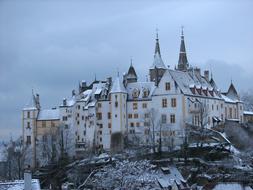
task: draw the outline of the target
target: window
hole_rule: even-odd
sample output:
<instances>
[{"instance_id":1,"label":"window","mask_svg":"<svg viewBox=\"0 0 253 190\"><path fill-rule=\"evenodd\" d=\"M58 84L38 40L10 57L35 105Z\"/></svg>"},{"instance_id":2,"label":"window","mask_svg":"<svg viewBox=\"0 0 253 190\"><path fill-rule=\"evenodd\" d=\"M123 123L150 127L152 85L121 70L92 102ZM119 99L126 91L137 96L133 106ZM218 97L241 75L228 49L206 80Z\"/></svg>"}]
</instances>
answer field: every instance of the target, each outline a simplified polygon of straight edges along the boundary
<instances>
[{"instance_id":1,"label":"window","mask_svg":"<svg viewBox=\"0 0 253 190\"><path fill-rule=\"evenodd\" d=\"M103 124L100 124L99 127L102 128L103 128Z\"/></svg>"},{"instance_id":2,"label":"window","mask_svg":"<svg viewBox=\"0 0 253 190\"><path fill-rule=\"evenodd\" d=\"M77 124L78 126L80 123L78 119Z\"/></svg>"},{"instance_id":3,"label":"window","mask_svg":"<svg viewBox=\"0 0 253 190\"><path fill-rule=\"evenodd\" d=\"M138 109L138 103L134 102L136 103L133 103L133 108L134 110Z\"/></svg>"},{"instance_id":4,"label":"window","mask_svg":"<svg viewBox=\"0 0 253 190\"><path fill-rule=\"evenodd\" d=\"M82 116L82 120L84 120L84 116Z\"/></svg>"},{"instance_id":5,"label":"window","mask_svg":"<svg viewBox=\"0 0 253 190\"><path fill-rule=\"evenodd\" d=\"M99 131L99 134L102 135L102 131Z\"/></svg>"},{"instance_id":6,"label":"window","mask_svg":"<svg viewBox=\"0 0 253 190\"><path fill-rule=\"evenodd\" d=\"M27 136L26 144L27 142L27 144L31 144L31 136Z\"/></svg>"},{"instance_id":7,"label":"window","mask_svg":"<svg viewBox=\"0 0 253 190\"><path fill-rule=\"evenodd\" d=\"M134 114L134 118L138 118L138 114Z\"/></svg>"},{"instance_id":8,"label":"window","mask_svg":"<svg viewBox=\"0 0 253 190\"><path fill-rule=\"evenodd\" d=\"M100 103L98 103L98 108L101 108L102 106L102 104Z\"/></svg>"},{"instance_id":9,"label":"window","mask_svg":"<svg viewBox=\"0 0 253 190\"><path fill-rule=\"evenodd\" d=\"M148 122L144 122L144 126L150 126L150 123Z\"/></svg>"},{"instance_id":10,"label":"window","mask_svg":"<svg viewBox=\"0 0 253 190\"><path fill-rule=\"evenodd\" d=\"M116 100L115 105L115 107L118 107L118 102Z\"/></svg>"},{"instance_id":11,"label":"window","mask_svg":"<svg viewBox=\"0 0 253 190\"><path fill-rule=\"evenodd\" d=\"M142 108L147 108L147 103L143 103L142 106Z\"/></svg>"},{"instance_id":12,"label":"window","mask_svg":"<svg viewBox=\"0 0 253 190\"><path fill-rule=\"evenodd\" d=\"M132 118L132 114L128 114L128 118Z\"/></svg>"},{"instance_id":13,"label":"window","mask_svg":"<svg viewBox=\"0 0 253 190\"><path fill-rule=\"evenodd\" d=\"M42 121L42 127L46 127L46 121Z\"/></svg>"},{"instance_id":14,"label":"window","mask_svg":"<svg viewBox=\"0 0 253 190\"><path fill-rule=\"evenodd\" d=\"M102 119L102 113L99 112L95 115L97 115L97 119L100 120Z\"/></svg>"},{"instance_id":15,"label":"window","mask_svg":"<svg viewBox=\"0 0 253 190\"><path fill-rule=\"evenodd\" d=\"M140 125L140 123L138 121L136 124L136 127L139 127Z\"/></svg>"},{"instance_id":16,"label":"window","mask_svg":"<svg viewBox=\"0 0 253 190\"><path fill-rule=\"evenodd\" d=\"M77 113L77 117L79 117L79 113Z\"/></svg>"},{"instance_id":17,"label":"window","mask_svg":"<svg viewBox=\"0 0 253 190\"><path fill-rule=\"evenodd\" d=\"M63 121L67 121L67 116L63 116L62 119Z\"/></svg>"},{"instance_id":18,"label":"window","mask_svg":"<svg viewBox=\"0 0 253 190\"><path fill-rule=\"evenodd\" d=\"M232 116L232 108L229 108L229 117L231 120Z\"/></svg>"},{"instance_id":19,"label":"window","mask_svg":"<svg viewBox=\"0 0 253 190\"><path fill-rule=\"evenodd\" d=\"M170 117L170 121L171 123L175 123L175 114L171 114Z\"/></svg>"},{"instance_id":20,"label":"window","mask_svg":"<svg viewBox=\"0 0 253 190\"><path fill-rule=\"evenodd\" d=\"M217 111L219 108L218 104L216 107Z\"/></svg>"},{"instance_id":21,"label":"window","mask_svg":"<svg viewBox=\"0 0 253 190\"><path fill-rule=\"evenodd\" d=\"M28 110L27 114L27 118L30 118L30 112Z\"/></svg>"},{"instance_id":22,"label":"window","mask_svg":"<svg viewBox=\"0 0 253 190\"><path fill-rule=\"evenodd\" d=\"M109 120L110 118L111 120L111 113L109 111L107 115Z\"/></svg>"},{"instance_id":23,"label":"window","mask_svg":"<svg viewBox=\"0 0 253 190\"><path fill-rule=\"evenodd\" d=\"M170 90L170 82L166 82L165 85L165 90L168 91Z\"/></svg>"},{"instance_id":24,"label":"window","mask_svg":"<svg viewBox=\"0 0 253 190\"><path fill-rule=\"evenodd\" d=\"M79 106L78 104L77 109L80 110L80 105Z\"/></svg>"},{"instance_id":25,"label":"window","mask_svg":"<svg viewBox=\"0 0 253 190\"><path fill-rule=\"evenodd\" d=\"M167 107L167 99L165 98L163 99L162 100L162 106L163 108Z\"/></svg>"},{"instance_id":26,"label":"window","mask_svg":"<svg viewBox=\"0 0 253 190\"><path fill-rule=\"evenodd\" d=\"M145 118L149 118L149 113L145 113L144 116Z\"/></svg>"},{"instance_id":27,"label":"window","mask_svg":"<svg viewBox=\"0 0 253 190\"><path fill-rule=\"evenodd\" d=\"M221 104L221 110L223 108L223 104Z\"/></svg>"},{"instance_id":28,"label":"window","mask_svg":"<svg viewBox=\"0 0 253 190\"><path fill-rule=\"evenodd\" d=\"M176 98L172 98L171 101L171 107L176 107Z\"/></svg>"},{"instance_id":29,"label":"window","mask_svg":"<svg viewBox=\"0 0 253 190\"><path fill-rule=\"evenodd\" d=\"M212 110L214 110L214 105L212 103Z\"/></svg>"},{"instance_id":30,"label":"window","mask_svg":"<svg viewBox=\"0 0 253 190\"><path fill-rule=\"evenodd\" d=\"M102 137L100 137L100 142L102 142Z\"/></svg>"},{"instance_id":31,"label":"window","mask_svg":"<svg viewBox=\"0 0 253 190\"><path fill-rule=\"evenodd\" d=\"M165 114L162 114L161 116L161 120L162 124L166 124L167 123L167 119Z\"/></svg>"},{"instance_id":32,"label":"window","mask_svg":"<svg viewBox=\"0 0 253 190\"><path fill-rule=\"evenodd\" d=\"M31 128L30 123L31 122L27 122L27 128L30 129Z\"/></svg>"},{"instance_id":33,"label":"window","mask_svg":"<svg viewBox=\"0 0 253 190\"><path fill-rule=\"evenodd\" d=\"M66 129L68 129L68 125L66 123L65 128Z\"/></svg>"},{"instance_id":34,"label":"window","mask_svg":"<svg viewBox=\"0 0 253 190\"><path fill-rule=\"evenodd\" d=\"M130 126L133 127L134 127L134 123L130 123Z\"/></svg>"},{"instance_id":35,"label":"window","mask_svg":"<svg viewBox=\"0 0 253 190\"><path fill-rule=\"evenodd\" d=\"M111 128L111 123L108 123L108 128Z\"/></svg>"}]
</instances>

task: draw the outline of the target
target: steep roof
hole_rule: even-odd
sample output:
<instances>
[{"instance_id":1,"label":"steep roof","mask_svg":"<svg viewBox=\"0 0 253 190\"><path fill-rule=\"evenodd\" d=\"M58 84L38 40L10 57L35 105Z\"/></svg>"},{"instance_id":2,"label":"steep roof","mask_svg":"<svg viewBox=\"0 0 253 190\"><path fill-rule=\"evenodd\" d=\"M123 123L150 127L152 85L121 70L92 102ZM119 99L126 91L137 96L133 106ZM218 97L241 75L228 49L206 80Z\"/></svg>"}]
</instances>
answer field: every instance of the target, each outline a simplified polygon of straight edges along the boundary
<instances>
[{"instance_id":1,"label":"steep roof","mask_svg":"<svg viewBox=\"0 0 253 190\"><path fill-rule=\"evenodd\" d=\"M132 63L131 64L128 71L127 76L129 78L137 78L137 75L133 66Z\"/></svg>"},{"instance_id":2,"label":"steep roof","mask_svg":"<svg viewBox=\"0 0 253 190\"><path fill-rule=\"evenodd\" d=\"M166 69L166 67L161 57L161 55L159 41L158 35L157 34L156 43L155 49L154 60L152 66L151 65L150 69L154 69L155 67L158 68Z\"/></svg>"},{"instance_id":3,"label":"steep roof","mask_svg":"<svg viewBox=\"0 0 253 190\"><path fill-rule=\"evenodd\" d=\"M211 77L210 83L213 88L217 90L217 86L213 78Z\"/></svg>"},{"instance_id":4,"label":"steep roof","mask_svg":"<svg viewBox=\"0 0 253 190\"><path fill-rule=\"evenodd\" d=\"M33 91L32 94L28 102L23 109L24 110L36 110L37 108L36 98L34 94L33 95Z\"/></svg>"},{"instance_id":5,"label":"steep roof","mask_svg":"<svg viewBox=\"0 0 253 190\"><path fill-rule=\"evenodd\" d=\"M186 52L184 37L183 30L182 28L181 39L180 50L178 64L178 70L184 71L188 71L187 70L189 66Z\"/></svg>"},{"instance_id":6,"label":"steep roof","mask_svg":"<svg viewBox=\"0 0 253 190\"><path fill-rule=\"evenodd\" d=\"M112 87L110 91L110 93L127 93L122 81L121 81L119 76L117 76L113 83Z\"/></svg>"},{"instance_id":7,"label":"steep roof","mask_svg":"<svg viewBox=\"0 0 253 190\"><path fill-rule=\"evenodd\" d=\"M226 92L226 96L227 96L232 99L235 100L239 100L239 96L232 82L231 83L227 93Z\"/></svg>"},{"instance_id":8,"label":"steep roof","mask_svg":"<svg viewBox=\"0 0 253 190\"><path fill-rule=\"evenodd\" d=\"M182 93L187 95L202 96L206 96L206 95L202 93L200 95L196 90L196 93L194 94L191 89L192 88L204 90L213 91L213 88L209 82L205 80L206 79L202 76L198 76L196 73L188 71L189 72L185 72L177 70L173 70L169 69L168 72L172 77L175 81L177 86L181 89ZM208 97L217 98L222 98L214 91L212 96L208 91L207 93ZM167 73L166 71L165 74Z\"/></svg>"},{"instance_id":9,"label":"steep roof","mask_svg":"<svg viewBox=\"0 0 253 190\"><path fill-rule=\"evenodd\" d=\"M151 98L152 95L156 87L154 82L133 82L135 83L131 83L127 84L126 90L127 88L128 98L130 99L134 99L133 97L133 93L136 89L138 92L138 97L134 98L137 99L147 99ZM146 96L144 96L144 91L146 91L148 95Z\"/></svg>"}]
</instances>

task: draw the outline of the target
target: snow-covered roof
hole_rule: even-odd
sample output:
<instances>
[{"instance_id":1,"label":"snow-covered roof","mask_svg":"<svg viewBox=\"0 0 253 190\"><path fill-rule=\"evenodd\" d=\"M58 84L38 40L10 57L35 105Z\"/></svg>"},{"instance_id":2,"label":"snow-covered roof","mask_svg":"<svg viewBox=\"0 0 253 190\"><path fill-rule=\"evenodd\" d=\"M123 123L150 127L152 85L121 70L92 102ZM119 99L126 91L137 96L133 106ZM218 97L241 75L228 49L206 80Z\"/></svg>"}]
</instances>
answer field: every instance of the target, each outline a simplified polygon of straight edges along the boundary
<instances>
[{"instance_id":1,"label":"snow-covered roof","mask_svg":"<svg viewBox=\"0 0 253 190\"><path fill-rule=\"evenodd\" d=\"M120 80L119 76L117 76L113 83L112 88L110 92L111 93L127 93L122 81Z\"/></svg>"},{"instance_id":2,"label":"snow-covered roof","mask_svg":"<svg viewBox=\"0 0 253 190\"><path fill-rule=\"evenodd\" d=\"M48 109L46 110L40 110L39 113L37 121L38 120L56 120L60 119L60 116L59 109Z\"/></svg>"},{"instance_id":3,"label":"snow-covered roof","mask_svg":"<svg viewBox=\"0 0 253 190\"><path fill-rule=\"evenodd\" d=\"M252 115L253 117L253 112L251 111L244 111L243 114L246 115Z\"/></svg>"},{"instance_id":4,"label":"snow-covered roof","mask_svg":"<svg viewBox=\"0 0 253 190\"><path fill-rule=\"evenodd\" d=\"M236 103L239 101L234 100L223 94L221 94L222 99L226 102L229 103Z\"/></svg>"},{"instance_id":5,"label":"snow-covered roof","mask_svg":"<svg viewBox=\"0 0 253 190\"><path fill-rule=\"evenodd\" d=\"M36 110L37 109L36 104L36 99L33 93L32 94L32 95L29 100L27 104L24 106L23 110Z\"/></svg>"},{"instance_id":6,"label":"snow-covered roof","mask_svg":"<svg viewBox=\"0 0 253 190\"><path fill-rule=\"evenodd\" d=\"M195 88L202 91L203 90L213 91L213 87L211 85L204 77L200 76L199 76L195 73L190 71L186 72L175 70L168 69L170 70L166 71L164 75L169 74L170 74L175 81L178 86L184 94L188 95L192 95L196 96L197 95L202 96L206 96L206 95L202 93L200 94L197 92L196 91L194 95L193 93L191 89L191 88ZM217 92L215 90L213 93L213 97L210 93L211 92L207 92L208 97L213 98L220 98L219 94L215 93Z\"/></svg>"},{"instance_id":7,"label":"snow-covered roof","mask_svg":"<svg viewBox=\"0 0 253 190\"><path fill-rule=\"evenodd\" d=\"M162 59L160 54L157 52L156 52L154 56L154 60L152 66L151 65L150 69L154 69L156 66L156 68L160 68L167 69Z\"/></svg>"},{"instance_id":8,"label":"snow-covered roof","mask_svg":"<svg viewBox=\"0 0 253 190\"><path fill-rule=\"evenodd\" d=\"M4 182L0 182L0 189L3 190L24 190L24 180L14 180L16 181ZM40 189L40 184L38 179L32 179L32 190L40 190L41 188Z\"/></svg>"},{"instance_id":9,"label":"snow-covered roof","mask_svg":"<svg viewBox=\"0 0 253 190\"><path fill-rule=\"evenodd\" d=\"M151 98L152 95L156 87L154 82L135 82L131 83L128 83L126 88L127 90L129 100L130 99L134 99L133 94L135 90L138 90L139 94L137 95L139 96L134 98L137 99L135 98L140 99L147 99ZM148 91L148 96L145 97L144 95L144 91Z\"/></svg>"}]
</instances>

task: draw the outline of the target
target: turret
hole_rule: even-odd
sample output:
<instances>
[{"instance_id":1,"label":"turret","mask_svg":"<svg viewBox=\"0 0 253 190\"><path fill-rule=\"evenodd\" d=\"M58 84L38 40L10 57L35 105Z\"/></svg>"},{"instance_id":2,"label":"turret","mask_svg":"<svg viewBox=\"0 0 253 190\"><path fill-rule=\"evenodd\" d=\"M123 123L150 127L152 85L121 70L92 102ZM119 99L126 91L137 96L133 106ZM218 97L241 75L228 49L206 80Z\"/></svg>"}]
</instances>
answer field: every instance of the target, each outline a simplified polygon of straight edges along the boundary
<instances>
[{"instance_id":1,"label":"turret","mask_svg":"<svg viewBox=\"0 0 253 190\"><path fill-rule=\"evenodd\" d=\"M36 130L37 126L36 125L37 117L40 109L39 96L38 94L34 95L33 91L32 90L32 95L28 104L23 108L22 113L22 121L23 141L23 145L26 149L30 151L31 156L27 157L27 158L24 163L26 167L27 165L31 166L33 168L35 167L36 161L36 154L35 150L36 142Z\"/></svg>"},{"instance_id":2,"label":"turret","mask_svg":"<svg viewBox=\"0 0 253 190\"><path fill-rule=\"evenodd\" d=\"M137 82L137 80L138 78L132 63L132 59L131 58L131 63L129 69L128 68L128 73L124 75L124 81L123 81L125 86L129 83Z\"/></svg>"},{"instance_id":3,"label":"turret","mask_svg":"<svg viewBox=\"0 0 253 190\"><path fill-rule=\"evenodd\" d=\"M160 50L160 46L159 42L158 33L156 35L156 44L155 49L154 60L152 65L149 70L150 77L150 81L156 82L155 83L155 84L157 87L163 75L167 68L166 67L162 59Z\"/></svg>"},{"instance_id":4,"label":"turret","mask_svg":"<svg viewBox=\"0 0 253 190\"><path fill-rule=\"evenodd\" d=\"M124 138L126 131L126 107L127 93L122 81L120 80L119 73L118 75L114 81L110 92L110 97L111 105L110 103L111 109L110 107L111 113L111 124L112 122L111 131L112 131L111 138L111 147L112 151L118 151L123 149L124 139Z\"/></svg>"}]
</instances>

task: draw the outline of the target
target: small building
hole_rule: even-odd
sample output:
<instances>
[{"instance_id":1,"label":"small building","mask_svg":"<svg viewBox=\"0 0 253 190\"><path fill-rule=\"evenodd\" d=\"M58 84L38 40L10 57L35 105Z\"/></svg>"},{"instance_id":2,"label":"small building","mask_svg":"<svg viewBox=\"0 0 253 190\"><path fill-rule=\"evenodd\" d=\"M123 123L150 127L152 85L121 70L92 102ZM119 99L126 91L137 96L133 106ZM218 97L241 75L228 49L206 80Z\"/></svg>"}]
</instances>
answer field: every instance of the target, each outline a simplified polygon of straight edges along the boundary
<instances>
[{"instance_id":1,"label":"small building","mask_svg":"<svg viewBox=\"0 0 253 190\"><path fill-rule=\"evenodd\" d=\"M251 111L244 111L243 116L244 114L244 120L247 124L247 122L253 123L253 112Z\"/></svg>"}]
</instances>

